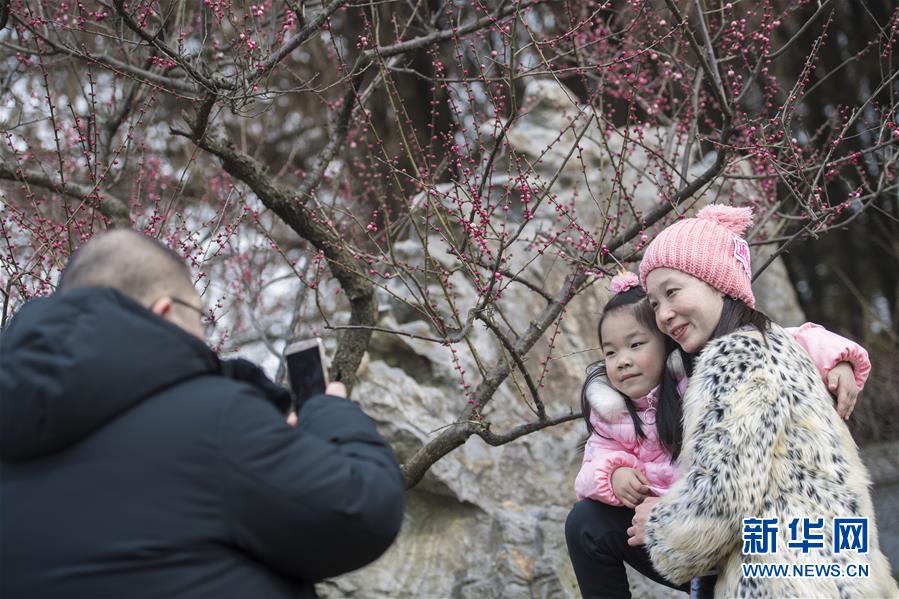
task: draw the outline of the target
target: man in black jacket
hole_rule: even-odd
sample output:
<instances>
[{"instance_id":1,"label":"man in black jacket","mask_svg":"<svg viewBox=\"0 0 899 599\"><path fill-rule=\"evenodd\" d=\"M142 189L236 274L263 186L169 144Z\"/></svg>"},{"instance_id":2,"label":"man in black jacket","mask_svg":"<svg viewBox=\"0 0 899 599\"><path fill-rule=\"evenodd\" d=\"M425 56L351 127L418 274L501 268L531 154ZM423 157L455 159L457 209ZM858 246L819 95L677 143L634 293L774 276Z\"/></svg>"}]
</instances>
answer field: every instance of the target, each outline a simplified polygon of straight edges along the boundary
<instances>
[{"instance_id":1,"label":"man in black jacket","mask_svg":"<svg viewBox=\"0 0 899 599\"><path fill-rule=\"evenodd\" d=\"M159 243L131 231L116 231L93 238L70 261L55 295L30 302L21 308L0 338L0 587L1 597L313 597L313 582L359 568L382 554L397 536L402 518L404 483L394 455L366 415L352 401L331 395L313 397L301 407L295 429L284 422L290 395L246 361L221 361L202 339L202 302L181 259Z\"/></svg>"}]
</instances>

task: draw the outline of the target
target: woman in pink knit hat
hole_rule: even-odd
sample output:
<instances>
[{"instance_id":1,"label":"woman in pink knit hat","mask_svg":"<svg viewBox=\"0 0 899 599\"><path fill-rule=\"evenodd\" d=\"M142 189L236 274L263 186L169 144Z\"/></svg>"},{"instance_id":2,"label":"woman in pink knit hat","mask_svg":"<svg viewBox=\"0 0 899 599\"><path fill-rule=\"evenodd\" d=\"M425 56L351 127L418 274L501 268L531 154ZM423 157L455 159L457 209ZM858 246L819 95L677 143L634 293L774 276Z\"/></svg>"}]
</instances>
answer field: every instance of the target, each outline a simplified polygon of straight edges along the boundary
<instances>
[{"instance_id":1,"label":"woman in pink knit hat","mask_svg":"<svg viewBox=\"0 0 899 599\"><path fill-rule=\"evenodd\" d=\"M633 346L627 351L640 352L646 348L638 340L653 337L641 322L646 321L659 335L654 314L636 275L629 273L613 278L611 289L616 295L607 303L597 326L600 344L608 361L592 365L580 396L589 434L580 471L575 482L575 491L579 500L566 521L566 537L570 555L582 594L586 597L629 597L629 588L624 562L661 584L669 584L653 567L644 546L629 546L627 531L634 516L634 508L647 497L663 495L678 478L677 461L681 446L681 395L688 385L680 353L676 351L669 359L669 367L665 368L665 355L677 344L669 339L664 353L657 357L658 371L668 377L652 381L652 397L632 397L628 408L628 394L612 385L612 371L608 380L601 376L609 368L624 368L629 372L635 364L621 362L622 352L614 351L615 357L609 358L602 327L619 321L631 323L625 331ZM833 382L832 392L850 406L870 367L866 353L859 345L814 325L809 324L791 331L797 341L810 352L821 375ZM642 475L645 484L640 493L621 498L615 488L616 482L639 480ZM708 596L714 577L695 578L691 587L692 596ZM685 222L693 234L696 229L696 218ZM731 244L734 238L730 234L726 241ZM857 383L852 370L859 375Z\"/></svg>"},{"instance_id":2,"label":"woman in pink knit hat","mask_svg":"<svg viewBox=\"0 0 899 599\"><path fill-rule=\"evenodd\" d=\"M629 544L645 544L655 570L677 585L710 571L719 572L714 596L766 597L777 596L854 597L896 597L898 592L889 564L879 548L867 473L844 421L854 405L854 389L838 392L838 415L827 387L839 387L853 371L858 389L863 385L869 365L863 349L853 345L835 352L833 343L797 342L796 335L818 334L824 330L810 323L791 334L754 309L750 255L744 235L751 222L751 209L712 205L662 231L647 248L639 272L659 328L679 345L689 383L680 404L683 424L679 460L681 477L663 498L647 498L637 508ZM863 519L868 523L864 551L858 538L854 549L839 539L842 519ZM831 576L807 577L794 575L807 564L825 564ZM759 566L782 566L794 576L766 578ZM747 532L747 525L768 524L764 544ZM851 577L858 571L868 571L868 577ZM814 363L825 364L824 377Z\"/></svg>"}]
</instances>

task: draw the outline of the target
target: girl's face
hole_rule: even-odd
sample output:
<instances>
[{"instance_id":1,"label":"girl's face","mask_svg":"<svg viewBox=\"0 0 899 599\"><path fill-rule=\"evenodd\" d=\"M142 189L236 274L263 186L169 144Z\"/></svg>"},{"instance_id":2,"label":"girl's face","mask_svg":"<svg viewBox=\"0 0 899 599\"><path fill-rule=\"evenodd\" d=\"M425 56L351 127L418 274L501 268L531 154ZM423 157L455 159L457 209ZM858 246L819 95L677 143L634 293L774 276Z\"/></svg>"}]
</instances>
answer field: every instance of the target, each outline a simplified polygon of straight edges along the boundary
<instances>
[{"instance_id":1,"label":"girl's face","mask_svg":"<svg viewBox=\"0 0 899 599\"><path fill-rule=\"evenodd\" d=\"M637 399L644 396L660 383L665 362L666 354L663 337L657 331L649 330L637 320L631 309L625 306L614 311L603 320L600 332L608 377L612 386L632 399Z\"/></svg>"},{"instance_id":2,"label":"girl's face","mask_svg":"<svg viewBox=\"0 0 899 599\"><path fill-rule=\"evenodd\" d=\"M647 295L654 311L659 329L676 341L685 352L692 354L702 348L711 337L720 319L724 302L724 295L703 281L676 269L666 268L659 268L650 272L646 278Z\"/></svg>"}]
</instances>

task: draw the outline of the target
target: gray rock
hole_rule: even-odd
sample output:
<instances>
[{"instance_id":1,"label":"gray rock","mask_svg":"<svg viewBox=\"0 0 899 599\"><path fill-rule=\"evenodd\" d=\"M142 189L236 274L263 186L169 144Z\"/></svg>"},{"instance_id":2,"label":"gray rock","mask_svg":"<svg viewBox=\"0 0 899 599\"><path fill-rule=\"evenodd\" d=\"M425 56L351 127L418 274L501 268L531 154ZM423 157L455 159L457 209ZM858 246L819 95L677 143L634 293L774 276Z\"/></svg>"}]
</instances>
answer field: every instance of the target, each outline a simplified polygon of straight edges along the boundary
<instances>
[{"instance_id":1,"label":"gray rock","mask_svg":"<svg viewBox=\"0 0 899 599\"><path fill-rule=\"evenodd\" d=\"M861 451L862 458L870 474L873 485L872 492L881 549L891 563L894 577L899 578L899 441L888 441L863 447Z\"/></svg>"}]
</instances>

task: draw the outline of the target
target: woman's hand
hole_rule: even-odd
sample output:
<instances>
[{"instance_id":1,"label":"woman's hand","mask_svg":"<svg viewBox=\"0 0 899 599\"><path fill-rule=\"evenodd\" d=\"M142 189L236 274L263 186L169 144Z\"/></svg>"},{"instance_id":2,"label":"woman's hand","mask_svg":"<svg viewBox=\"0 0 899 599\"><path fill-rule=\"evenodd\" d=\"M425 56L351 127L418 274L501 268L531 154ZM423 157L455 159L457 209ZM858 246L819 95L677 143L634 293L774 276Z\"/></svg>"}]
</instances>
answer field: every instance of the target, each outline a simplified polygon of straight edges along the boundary
<instances>
[{"instance_id":1,"label":"woman's hand","mask_svg":"<svg viewBox=\"0 0 899 599\"><path fill-rule=\"evenodd\" d=\"M627 467L619 467L612 472L611 479L611 484L613 492L618 499L627 507L633 509L643 501L650 493L648 486L648 481L643 473L638 470Z\"/></svg>"},{"instance_id":2,"label":"woman's hand","mask_svg":"<svg viewBox=\"0 0 899 599\"><path fill-rule=\"evenodd\" d=\"M645 527L650 512L654 506L661 499L657 497L648 497L640 505L635 508L635 514L632 521L632 526L626 531L629 536L628 544L632 546L645 545Z\"/></svg>"},{"instance_id":3,"label":"woman's hand","mask_svg":"<svg viewBox=\"0 0 899 599\"><path fill-rule=\"evenodd\" d=\"M856 404L859 392L852 365L848 362L843 362L839 363L828 372L827 379L828 389L836 400L836 408L839 415L844 419L848 419L852 412Z\"/></svg>"}]
</instances>

